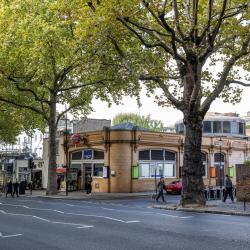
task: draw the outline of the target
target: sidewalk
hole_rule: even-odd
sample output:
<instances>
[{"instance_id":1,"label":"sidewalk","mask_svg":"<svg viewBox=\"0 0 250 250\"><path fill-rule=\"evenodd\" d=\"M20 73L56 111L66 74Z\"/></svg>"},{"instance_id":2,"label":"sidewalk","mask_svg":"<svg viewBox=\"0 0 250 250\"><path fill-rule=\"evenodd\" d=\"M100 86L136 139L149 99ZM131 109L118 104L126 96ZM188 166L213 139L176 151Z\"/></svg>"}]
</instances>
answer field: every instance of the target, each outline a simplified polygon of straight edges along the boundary
<instances>
[{"instance_id":1,"label":"sidewalk","mask_svg":"<svg viewBox=\"0 0 250 250\"><path fill-rule=\"evenodd\" d=\"M250 216L250 203L245 203L245 209L244 207L244 203L235 201L233 204L229 198L225 203L220 200L208 200L206 204L206 207L190 208L184 208L179 205L180 204L174 203L159 204L157 203L153 205L152 204L152 208L161 209L171 210L180 211L194 212L203 213L211 213L218 214L233 215Z\"/></svg>"}]
</instances>

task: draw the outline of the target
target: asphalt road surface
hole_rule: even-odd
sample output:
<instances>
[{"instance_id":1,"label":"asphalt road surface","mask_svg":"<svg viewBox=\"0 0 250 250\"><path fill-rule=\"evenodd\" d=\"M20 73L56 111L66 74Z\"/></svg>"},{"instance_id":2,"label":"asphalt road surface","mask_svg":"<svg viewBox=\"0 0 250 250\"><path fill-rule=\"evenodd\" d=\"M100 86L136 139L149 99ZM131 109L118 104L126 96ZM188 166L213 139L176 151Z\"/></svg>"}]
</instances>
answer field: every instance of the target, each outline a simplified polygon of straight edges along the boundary
<instances>
[{"instance_id":1,"label":"asphalt road surface","mask_svg":"<svg viewBox=\"0 0 250 250\"><path fill-rule=\"evenodd\" d=\"M153 209L148 206L153 203L146 198L134 199L91 201L61 200L40 198L0 198L0 250L74 250L91 249L112 250L127 249L131 250L136 249L150 250L157 249L176 249L203 250L207 249L211 250L216 249L237 250L250 249L250 217L236 216L231 216L172 211Z\"/></svg>"}]
</instances>

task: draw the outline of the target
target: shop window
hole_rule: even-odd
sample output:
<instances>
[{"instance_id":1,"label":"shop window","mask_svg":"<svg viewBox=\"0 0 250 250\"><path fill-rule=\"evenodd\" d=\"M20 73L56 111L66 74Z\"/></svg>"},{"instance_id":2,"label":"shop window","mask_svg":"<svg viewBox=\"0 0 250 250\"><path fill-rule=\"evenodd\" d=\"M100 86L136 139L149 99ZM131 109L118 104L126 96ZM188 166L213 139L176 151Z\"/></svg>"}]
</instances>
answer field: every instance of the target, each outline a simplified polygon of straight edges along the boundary
<instances>
[{"instance_id":1,"label":"shop window","mask_svg":"<svg viewBox=\"0 0 250 250\"><path fill-rule=\"evenodd\" d=\"M104 159L104 152L102 151L96 151L95 149L94 154L94 159Z\"/></svg>"},{"instance_id":2,"label":"shop window","mask_svg":"<svg viewBox=\"0 0 250 250\"><path fill-rule=\"evenodd\" d=\"M206 133L211 133L212 131L211 121L204 121L203 124L203 132Z\"/></svg>"},{"instance_id":3,"label":"shop window","mask_svg":"<svg viewBox=\"0 0 250 250\"><path fill-rule=\"evenodd\" d=\"M231 133L230 122L228 121L223 121L223 133Z\"/></svg>"},{"instance_id":4,"label":"shop window","mask_svg":"<svg viewBox=\"0 0 250 250\"><path fill-rule=\"evenodd\" d=\"M171 163L165 163L164 166L164 177L175 177L175 164Z\"/></svg>"},{"instance_id":5,"label":"shop window","mask_svg":"<svg viewBox=\"0 0 250 250\"><path fill-rule=\"evenodd\" d=\"M165 160L174 161L175 161L176 157L176 153L175 152L165 151Z\"/></svg>"},{"instance_id":6,"label":"shop window","mask_svg":"<svg viewBox=\"0 0 250 250\"><path fill-rule=\"evenodd\" d=\"M98 164L93 164L93 176L98 177L103 177L103 164L97 163Z\"/></svg>"},{"instance_id":7,"label":"shop window","mask_svg":"<svg viewBox=\"0 0 250 250\"><path fill-rule=\"evenodd\" d=\"M239 123L239 134L244 134L244 123L240 122Z\"/></svg>"},{"instance_id":8,"label":"shop window","mask_svg":"<svg viewBox=\"0 0 250 250\"><path fill-rule=\"evenodd\" d=\"M149 164L140 164L140 177L147 178L149 177Z\"/></svg>"},{"instance_id":9,"label":"shop window","mask_svg":"<svg viewBox=\"0 0 250 250\"><path fill-rule=\"evenodd\" d=\"M213 124L213 133L221 133L222 131L221 125L221 121L214 121Z\"/></svg>"},{"instance_id":10,"label":"shop window","mask_svg":"<svg viewBox=\"0 0 250 250\"><path fill-rule=\"evenodd\" d=\"M139 160L150 160L150 151L148 150L142 150L144 151L139 151Z\"/></svg>"},{"instance_id":11,"label":"shop window","mask_svg":"<svg viewBox=\"0 0 250 250\"><path fill-rule=\"evenodd\" d=\"M82 151L78 151L76 152L72 152L72 160L81 160L82 158Z\"/></svg>"},{"instance_id":12,"label":"shop window","mask_svg":"<svg viewBox=\"0 0 250 250\"><path fill-rule=\"evenodd\" d=\"M163 156L163 150L151 150L151 160L163 160L164 159Z\"/></svg>"}]
</instances>

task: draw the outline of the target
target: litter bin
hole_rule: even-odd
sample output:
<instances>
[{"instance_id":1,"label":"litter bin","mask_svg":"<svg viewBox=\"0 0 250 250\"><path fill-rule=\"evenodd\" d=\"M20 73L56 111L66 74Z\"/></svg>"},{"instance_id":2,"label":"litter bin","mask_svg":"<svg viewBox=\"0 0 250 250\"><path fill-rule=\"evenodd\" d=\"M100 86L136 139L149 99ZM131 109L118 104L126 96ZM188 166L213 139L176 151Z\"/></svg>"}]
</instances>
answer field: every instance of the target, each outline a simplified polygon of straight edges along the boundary
<instances>
[{"instance_id":1,"label":"litter bin","mask_svg":"<svg viewBox=\"0 0 250 250\"><path fill-rule=\"evenodd\" d=\"M19 192L20 196L21 194L25 194L26 185L25 181L21 181L19 187Z\"/></svg>"}]
</instances>

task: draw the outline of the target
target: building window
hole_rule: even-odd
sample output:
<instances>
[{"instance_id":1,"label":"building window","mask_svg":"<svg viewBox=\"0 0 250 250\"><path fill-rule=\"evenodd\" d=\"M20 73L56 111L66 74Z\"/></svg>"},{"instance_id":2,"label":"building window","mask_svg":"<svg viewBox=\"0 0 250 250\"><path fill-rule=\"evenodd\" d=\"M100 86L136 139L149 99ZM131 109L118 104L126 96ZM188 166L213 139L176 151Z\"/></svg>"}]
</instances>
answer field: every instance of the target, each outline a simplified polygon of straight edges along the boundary
<instances>
[{"instance_id":1,"label":"building window","mask_svg":"<svg viewBox=\"0 0 250 250\"><path fill-rule=\"evenodd\" d=\"M163 160L163 152L165 151L161 150L151 150L151 160Z\"/></svg>"},{"instance_id":2,"label":"building window","mask_svg":"<svg viewBox=\"0 0 250 250\"><path fill-rule=\"evenodd\" d=\"M206 133L211 133L212 131L211 121L204 121L203 124L203 132Z\"/></svg>"},{"instance_id":3,"label":"building window","mask_svg":"<svg viewBox=\"0 0 250 250\"><path fill-rule=\"evenodd\" d=\"M72 152L72 160L82 160L82 151L78 151L76 152Z\"/></svg>"},{"instance_id":4,"label":"building window","mask_svg":"<svg viewBox=\"0 0 250 250\"><path fill-rule=\"evenodd\" d=\"M94 159L104 159L104 152L103 151L99 151L95 150L94 153Z\"/></svg>"},{"instance_id":5,"label":"building window","mask_svg":"<svg viewBox=\"0 0 250 250\"><path fill-rule=\"evenodd\" d=\"M175 164L173 163L165 163L164 166L164 177L171 178L171 177L175 177Z\"/></svg>"},{"instance_id":6,"label":"building window","mask_svg":"<svg viewBox=\"0 0 250 250\"><path fill-rule=\"evenodd\" d=\"M101 163L95 163L97 164L93 164L93 176L98 177L103 177L103 164Z\"/></svg>"},{"instance_id":7,"label":"building window","mask_svg":"<svg viewBox=\"0 0 250 250\"><path fill-rule=\"evenodd\" d=\"M143 151L139 151L139 160L150 160L150 151L149 150L145 150Z\"/></svg>"},{"instance_id":8,"label":"building window","mask_svg":"<svg viewBox=\"0 0 250 250\"><path fill-rule=\"evenodd\" d=\"M221 121L214 121L213 124L213 133L221 133L222 131L221 125Z\"/></svg>"},{"instance_id":9,"label":"building window","mask_svg":"<svg viewBox=\"0 0 250 250\"><path fill-rule=\"evenodd\" d=\"M158 177L172 178L176 177L176 153L174 152L169 151L165 150L155 150L151 149L153 150L148 150L140 151L139 154L139 164L140 168L139 175L142 178L156 178L154 177L160 178ZM143 161L147 161L148 162L143 162ZM147 152L146 154L144 153Z\"/></svg>"},{"instance_id":10,"label":"building window","mask_svg":"<svg viewBox=\"0 0 250 250\"><path fill-rule=\"evenodd\" d=\"M230 122L228 121L223 121L223 133L231 133Z\"/></svg>"},{"instance_id":11,"label":"building window","mask_svg":"<svg viewBox=\"0 0 250 250\"><path fill-rule=\"evenodd\" d=\"M169 151L165 151L165 160L174 161L176 160L176 153Z\"/></svg>"},{"instance_id":12,"label":"building window","mask_svg":"<svg viewBox=\"0 0 250 250\"><path fill-rule=\"evenodd\" d=\"M215 153L214 156L214 162L219 163L220 162L224 162L225 158L224 160L225 157L223 153Z\"/></svg>"},{"instance_id":13,"label":"building window","mask_svg":"<svg viewBox=\"0 0 250 250\"><path fill-rule=\"evenodd\" d=\"M240 122L239 123L239 134L244 134L244 123Z\"/></svg>"},{"instance_id":14,"label":"building window","mask_svg":"<svg viewBox=\"0 0 250 250\"><path fill-rule=\"evenodd\" d=\"M140 164L140 173L139 171L140 177L147 178L149 177L149 165L150 164L146 163L147 164L144 163Z\"/></svg>"},{"instance_id":15,"label":"building window","mask_svg":"<svg viewBox=\"0 0 250 250\"><path fill-rule=\"evenodd\" d=\"M86 160L91 160L93 157L93 150L91 149L87 149L83 151L83 159Z\"/></svg>"}]
</instances>

